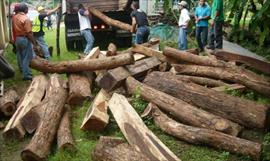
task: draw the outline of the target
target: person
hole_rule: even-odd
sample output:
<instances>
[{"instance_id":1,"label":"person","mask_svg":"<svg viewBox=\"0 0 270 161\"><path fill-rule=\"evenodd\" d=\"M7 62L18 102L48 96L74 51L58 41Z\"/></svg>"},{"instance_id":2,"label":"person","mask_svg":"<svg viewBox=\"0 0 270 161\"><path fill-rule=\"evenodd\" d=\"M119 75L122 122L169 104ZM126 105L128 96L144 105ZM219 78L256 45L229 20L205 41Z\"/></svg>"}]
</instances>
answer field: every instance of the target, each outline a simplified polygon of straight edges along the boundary
<instances>
[{"instance_id":1,"label":"person","mask_svg":"<svg viewBox=\"0 0 270 161\"><path fill-rule=\"evenodd\" d=\"M39 15L34 19L32 25L33 23L33 27L32 29L35 39L40 47L44 55L45 59L49 60L50 58L50 53L48 49L48 45L46 43L44 39L45 32L44 31L44 21L45 17L49 16L57 11L61 6L59 4L57 7L50 11L46 12L44 7L40 6L37 9L37 10L39 13Z\"/></svg>"},{"instance_id":2,"label":"person","mask_svg":"<svg viewBox=\"0 0 270 161\"><path fill-rule=\"evenodd\" d=\"M224 19L223 6L223 0L214 0L212 5L211 16L210 27L211 25L209 32L209 36L208 47L206 48L214 50L215 48L222 49L223 47L222 30L223 23Z\"/></svg>"},{"instance_id":3,"label":"person","mask_svg":"<svg viewBox=\"0 0 270 161\"><path fill-rule=\"evenodd\" d=\"M86 10L82 4L79 4L78 9L79 7L78 13L80 29L81 34L85 39L87 43L85 48L84 50L84 54L87 55L92 50L94 42L94 38L91 31L91 24L90 19L91 21L92 17L91 13L87 10Z\"/></svg>"},{"instance_id":4,"label":"person","mask_svg":"<svg viewBox=\"0 0 270 161\"><path fill-rule=\"evenodd\" d=\"M204 50L204 48L207 44L208 30L208 21L210 17L211 13L210 7L205 3L205 0L201 0L199 1L199 5L200 6L196 7L195 12L196 32L196 37L200 52Z\"/></svg>"},{"instance_id":5,"label":"person","mask_svg":"<svg viewBox=\"0 0 270 161\"><path fill-rule=\"evenodd\" d=\"M131 32L134 33L136 32L136 36L135 41L136 44L140 44L144 43L148 41L148 37L150 33L148 26L149 25L146 13L139 9L139 2L135 1L133 1L131 7L133 11L132 11L131 15L132 21L132 25Z\"/></svg>"},{"instance_id":6,"label":"person","mask_svg":"<svg viewBox=\"0 0 270 161\"><path fill-rule=\"evenodd\" d=\"M50 30L51 29L52 31L52 22L51 15L48 16L47 25L47 29Z\"/></svg>"},{"instance_id":7,"label":"person","mask_svg":"<svg viewBox=\"0 0 270 161\"><path fill-rule=\"evenodd\" d=\"M179 50L187 50L188 46L187 37L187 30L190 19L189 13L187 9L188 4L187 3L186 1L180 1L182 2L178 3L180 11L181 9L178 25L179 25L179 29L178 46Z\"/></svg>"},{"instance_id":8,"label":"person","mask_svg":"<svg viewBox=\"0 0 270 161\"><path fill-rule=\"evenodd\" d=\"M33 44L35 44L36 46L34 39L32 31L32 25L30 20L27 16L28 8L26 4L22 3L19 7L18 12L14 17L12 20L13 20L14 30L16 34L16 42L15 40L16 48L19 55L20 53L20 63L22 66L23 80L32 80L32 75L29 66L30 62L35 54L33 50Z\"/></svg>"}]
</instances>

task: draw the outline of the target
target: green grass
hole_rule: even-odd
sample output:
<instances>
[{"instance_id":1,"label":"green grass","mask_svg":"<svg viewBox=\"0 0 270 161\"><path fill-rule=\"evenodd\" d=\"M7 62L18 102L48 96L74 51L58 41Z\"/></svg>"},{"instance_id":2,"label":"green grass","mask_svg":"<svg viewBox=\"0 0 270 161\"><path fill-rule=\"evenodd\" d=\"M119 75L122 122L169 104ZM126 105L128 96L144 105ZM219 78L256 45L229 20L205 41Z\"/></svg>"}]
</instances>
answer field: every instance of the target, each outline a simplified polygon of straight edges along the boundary
<instances>
[{"instance_id":1,"label":"green grass","mask_svg":"<svg viewBox=\"0 0 270 161\"><path fill-rule=\"evenodd\" d=\"M91 161L91 153L95 146L100 136L116 136L124 138L111 113L109 113L110 117L110 122L105 129L105 130L99 133L95 132L88 132L80 130L80 126L86 112L91 104L91 100L86 100L83 105L74 107L72 109L72 118L71 127L75 142L75 149L72 151L61 151L57 150L56 143L53 144L51 153L48 158L48 161ZM166 145L180 158L184 161L249 161L250 159L245 156L241 156L222 151L215 150L206 146L197 146L186 143L166 134L155 126L152 119L147 117L142 120L156 135ZM32 136L25 136L27 138L20 142L4 142L0 136L0 161L20 161L20 153L23 148L30 140ZM60 57L56 57L55 38L55 31L48 31L45 37L49 46L54 46L54 52L52 61L71 60L77 59L76 52L67 52L64 39L64 31L62 28L61 33L61 53ZM17 72L16 73L15 77L5 81L6 88L14 88L20 91L21 95L25 91L29 83L21 81L21 73ZM138 90L132 97L131 104L140 115L148 103L140 98L140 91ZM11 53L11 47L9 47L6 56L9 62L12 64L16 71L18 71L15 54ZM248 94L248 99L252 99L259 102L268 103L269 100L259 97L255 94ZM177 47L176 42L161 42L161 48L166 45L168 46ZM195 47L196 43L193 39L189 39L189 48ZM269 143L269 133L265 139L266 147ZM96 94L99 89L95 87L92 93ZM33 74L36 75L40 73L37 71L33 70ZM236 97L242 95L235 92ZM63 77L67 77L64 74Z\"/></svg>"}]
</instances>

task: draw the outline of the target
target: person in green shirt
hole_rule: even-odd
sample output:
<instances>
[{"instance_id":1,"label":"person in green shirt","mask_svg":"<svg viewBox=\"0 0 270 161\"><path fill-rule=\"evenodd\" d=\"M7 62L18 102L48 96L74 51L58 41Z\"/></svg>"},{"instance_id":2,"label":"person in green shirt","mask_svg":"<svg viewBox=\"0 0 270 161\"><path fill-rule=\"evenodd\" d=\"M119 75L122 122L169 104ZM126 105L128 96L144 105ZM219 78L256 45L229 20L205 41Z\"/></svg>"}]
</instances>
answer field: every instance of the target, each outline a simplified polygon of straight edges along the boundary
<instances>
[{"instance_id":1,"label":"person in green shirt","mask_svg":"<svg viewBox=\"0 0 270 161\"><path fill-rule=\"evenodd\" d=\"M209 35L208 47L206 48L214 50L215 48L220 49L224 48L223 47L222 30L224 19L223 4L223 0L213 0L211 12L211 17Z\"/></svg>"}]
</instances>

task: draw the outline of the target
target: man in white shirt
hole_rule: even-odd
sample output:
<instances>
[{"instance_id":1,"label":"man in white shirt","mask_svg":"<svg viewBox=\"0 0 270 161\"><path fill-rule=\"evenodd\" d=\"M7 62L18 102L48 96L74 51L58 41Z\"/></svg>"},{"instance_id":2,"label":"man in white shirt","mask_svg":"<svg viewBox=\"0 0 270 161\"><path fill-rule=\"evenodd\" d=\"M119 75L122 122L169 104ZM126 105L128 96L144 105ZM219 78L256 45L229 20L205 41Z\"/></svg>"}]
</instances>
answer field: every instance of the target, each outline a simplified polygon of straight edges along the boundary
<instances>
[{"instance_id":1,"label":"man in white shirt","mask_svg":"<svg viewBox=\"0 0 270 161\"><path fill-rule=\"evenodd\" d=\"M179 50L187 50L188 46L187 37L187 32L188 24L190 20L189 11L188 13L187 7L188 5L186 1L181 1L179 4L178 2L179 8L181 11L178 24L179 26L179 31L178 46Z\"/></svg>"},{"instance_id":2,"label":"man in white shirt","mask_svg":"<svg viewBox=\"0 0 270 161\"><path fill-rule=\"evenodd\" d=\"M86 10L82 4L79 4L79 9L78 13L80 28L81 35L83 35L87 43L84 52L85 55L89 54L89 53L92 49L94 41L94 38L91 32L91 24L90 20L92 17L88 10Z\"/></svg>"}]
</instances>

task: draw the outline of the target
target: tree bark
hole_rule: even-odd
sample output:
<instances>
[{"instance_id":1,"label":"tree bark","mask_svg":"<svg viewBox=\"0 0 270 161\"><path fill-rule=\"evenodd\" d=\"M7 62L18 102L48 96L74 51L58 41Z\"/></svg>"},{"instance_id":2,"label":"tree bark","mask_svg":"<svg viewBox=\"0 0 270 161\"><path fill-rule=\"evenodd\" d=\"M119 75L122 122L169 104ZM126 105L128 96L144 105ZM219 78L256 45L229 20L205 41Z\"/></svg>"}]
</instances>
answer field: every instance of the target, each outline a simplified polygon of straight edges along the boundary
<instances>
[{"instance_id":1,"label":"tree bark","mask_svg":"<svg viewBox=\"0 0 270 161\"><path fill-rule=\"evenodd\" d=\"M12 138L16 139L20 139L24 137L25 133L25 129L21 126L20 120L24 115L34 107L40 104L45 94L48 81L45 75L40 75L35 77L34 78L23 98L22 97L20 101L18 104L16 112L13 115L9 121L3 132L3 137L6 139Z\"/></svg>"},{"instance_id":2,"label":"tree bark","mask_svg":"<svg viewBox=\"0 0 270 161\"><path fill-rule=\"evenodd\" d=\"M261 76L255 75L254 73L248 72L244 69L226 68L210 67L194 65L173 65L178 75L179 74L184 74L198 76L207 77L224 80L230 81L241 84L255 91L268 97L270 97L270 82L265 78Z\"/></svg>"},{"instance_id":3,"label":"tree bark","mask_svg":"<svg viewBox=\"0 0 270 161\"><path fill-rule=\"evenodd\" d=\"M127 24L117 20L112 19L105 15L103 13L96 9L92 7L88 7L89 12L91 13L100 19L108 25L109 25L122 29L127 31L131 31L131 27L132 28L130 24Z\"/></svg>"},{"instance_id":4,"label":"tree bark","mask_svg":"<svg viewBox=\"0 0 270 161\"><path fill-rule=\"evenodd\" d=\"M266 127L268 107L264 105L258 104L255 102L226 94L201 86L188 82L184 82L180 80L175 76L170 73L153 72L148 75L144 81L144 83L156 89L171 95L184 101L188 103L201 108L212 113L227 119L231 120L244 126L250 128L264 128Z\"/></svg>"},{"instance_id":5,"label":"tree bark","mask_svg":"<svg viewBox=\"0 0 270 161\"><path fill-rule=\"evenodd\" d=\"M212 130L201 128L194 127L185 125L177 122L167 116L163 113L155 106L152 115L154 119L155 125L159 127L163 131L168 134L176 137L182 140L192 144L199 145L207 145L213 147L217 149L224 150L234 153L251 156L250 157L255 160L259 161L262 148L261 144L236 137Z\"/></svg>"},{"instance_id":6,"label":"tree bark","mask_svg":"<svg viewBox=\"0 0 270 161\"><path fill-rule=\"evenodd\" d=\"M130 54L120 54L120 55L109 57L107 57L103 59L99 59L81 60L68 61L56 62L50 62L46 60L37 58L32 59L31 63L31 67L39 71L47 73L72 73L86 71L92 71L104 69L108 69L115 68L119 66L130 64L134 63L134 59L132 55Z\"/></svg>"},{"instance_id":7,"label":"tree bark","mask_svg":"<svg viewBox=\"0 0 270 161\"><path fill-rule=\"evenodd\" d=\"M152 102L158 105L163 110L171 114L180 121L186 124L194 126L199 127L216 130L236 136L241 130L241 127L237 124L225 119L200 109L185 102L181 100L159 91L149 86L144 84L137 81L133 78L129 77L126 81L127 88L130 93L135 93L138 89L140 92L140 96L147 101Z\"/></svg>"},{"instance_id":8,"label":"tree bark","mask_svg":"<svg viewBox=\"0 0 270 161\"><path fill-rule=\"evenodd\" d=\"M106 56L116 56L117 54L117 48L115 44L111 43L110 43L108 47L108 50Z\"/></svg>"},{"instance_id":9,"label":"tree bark","mask_svg":"<svg viewBox=\"0 0 270 161\"><path fill-rule=\"evenodd\" d=\"M180 161L177 156L170 151L146 126L132 106L129 103L125 97L116 93L115 92L109 102L109 107L117 123L125 137L131 146L137 149L152 161Z\"/></svg>"},{"instance_id":10,"label":"tree bark","mask_svg":"<svg viewBox=\"0 0 270 161\"><path fill-rule=\"evenodd\" d=\"M66 101L67 95L67 89L63 88L64 84L59 75L55 74L54 74L50 76L49 87L44 102L46 102L42 105L44 109L44 114L42 118L42 120L31 141L21 153L22 160L25 161L41 161L46 160L46 159L50 152L50 148L55 136L60 123L64 108L64 105Z\"/></svg>"},{"instance_id":11,"label":"tree bark","mask_svg":"<svg viewBox=\"0 0 270 161\"><path fill-rule=\"evenodd\" d=\"M74 142L72 134L70 127L70 108L71 107L67 106L65 107L65 111L63 115L60 123L59 126L57 133L57 145L58 149L63 150L73 150L74 148Z\"/></svg>"},{"instance_id":12,"label":"tree bark","mask_svg":"<svg viewBox=\"0 0 270 161\"><path fill-rule=\"evenodd\" d=\"M213 90L221 92L235 90L241 91L245 89L246 87L242 85L238 84L231 84L229 85L221 86L212 88Z\"/></svg>"},{"instance_id":13,"label":"tree bark","mask_svg":"<svg viewBox=\"0 0 270 161\"><path fill-rule=\"evenodd\" d=\"M19 100L19 96L15 90L9 90L6 92L5 93L3 97L0 97L0 111L6 116L11 116L15 113L16 109L16 105Z\"/></svg>"},{"instance_id":14,"label":"tree bark","mask_svg":"<svg viewBox=\"0 0 270 161\"><path fill-rule=\"evenodd\" d=\"M105 128L109 121L109 116L107 113L108 105L109 95L105 90L101 89L95 98L88 110L85 116L81 126L80 129L89 131L93 130L94 131L101 131Z\"/></svg>"},{"instance_id":15,"label":"tree bark","mask_svg":"<svg viewBox=\"0 0 270 161\"><path fill-rule=\"evenodd\" d=\"M147 157L138 151L133 147L128 144L125 140L121 138L111 137L107 137L101 136L93 152L92 153L92 159L95 161L151 161Z\"/></svg>"}]
</instances>

